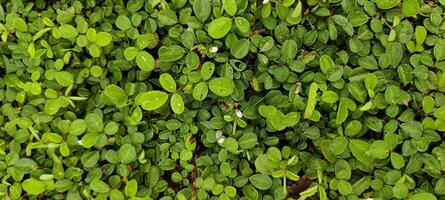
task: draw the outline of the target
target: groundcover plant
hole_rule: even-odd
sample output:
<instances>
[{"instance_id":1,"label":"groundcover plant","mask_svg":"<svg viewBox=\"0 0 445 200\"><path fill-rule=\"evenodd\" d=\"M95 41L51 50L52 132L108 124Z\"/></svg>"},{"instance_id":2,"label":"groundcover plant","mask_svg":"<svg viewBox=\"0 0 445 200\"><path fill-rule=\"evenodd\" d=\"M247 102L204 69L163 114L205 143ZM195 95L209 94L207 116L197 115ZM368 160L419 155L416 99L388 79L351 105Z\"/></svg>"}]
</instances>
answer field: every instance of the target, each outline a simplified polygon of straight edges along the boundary
<instances>
[{"instance_id":1,"label":"groundcover plant","mask_svg":"<svg viewBox=\"0 0 445 200\"><path fill-rule=\"evenodd\" d=\"M0 0L0 195L2 199L98 199L168 200L239 199L245 200L306 199L374 199L445 200L445 145L443 141L445 128L445 23L444 16L445 0L308 0L94 0Z\"/></svg>"}]
</instances>

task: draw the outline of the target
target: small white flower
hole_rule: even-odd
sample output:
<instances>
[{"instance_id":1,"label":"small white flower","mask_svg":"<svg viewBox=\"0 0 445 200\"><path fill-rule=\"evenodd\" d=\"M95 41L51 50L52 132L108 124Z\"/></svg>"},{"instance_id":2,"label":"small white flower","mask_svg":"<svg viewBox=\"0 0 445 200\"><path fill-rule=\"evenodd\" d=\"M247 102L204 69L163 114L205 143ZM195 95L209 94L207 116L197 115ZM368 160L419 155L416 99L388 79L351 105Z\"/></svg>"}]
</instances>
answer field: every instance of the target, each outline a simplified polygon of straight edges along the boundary
<instances>
[{"instance_id":1,"label":"small white flower","mask_svg":"<svg viewBox=\"0 0 445 200\"><path fill-rule=\"evenodd\" d=\"M79 140L76 142L80 145L82 145L83 144L81 140Z\"/></svg>"},{"instance_id":2,"label":"small white flower","mask_svg":"<svg viewBox=\"0 0 445 200\"><path fill-rule=\"evenodd\" d=\"M225 137L223 136L217 140L218 144L222 145L224 143Z\"/></svg>"},{"instance_id":3,"label":"small white flower","mask_svg":"<svg viewBox=\"0 0 445 200\"><path fill-rule=\"evenodd\" d=\"M218 144L222 145L224 143L225 137L223 136L217 140Z\"/></svg>"},{"instance_id":4,"label":"small white flower","mask_svg":"<svg viewBox=\"0 0 445 200\"><path fill-rule=\"evenodd\" d=\"M268 4L269 2L269 0L263 0L262 4Z\"/></svg>"},{"instance_id":5,"label":"small white flower","mask_svg":"<svg viewBox=\"0 0 445 200\"><path fill-rule=\"evenodd\" d=\"M372 198L366 198L368 199L364 199L367 200L375 200Z\"/></svg>"},{"instance_id":6,"label":"small white flower","mask_svg":"<svg viewBox=\"0 0 445 200\"><path fill-rule=\"evenodd\" d=\"M238 109L236 109L236 115L238 118L242 118L243 117L243 113Z\"/></svg>"},{"instance_id":7,"label":"small white flower","mask_svg":"<svg viewBox=\"0 0 445 200\"><path fill-rule=\"evenodd\" d=\"M214 47L212 47L208 50L212 53L216 53L218 51L218 47L212 46Z\"/></svg>"},{"instance_id":8,"label":"small white flower","mask_svg":"<svg viewBox=\"0 0 445 200\"><path fill-rule=\"evenodd\" d=\"M216 135L217 143L221 145L224 143L225 138L222 134L222 132L223 131L219 130L214 134Z\"/></svg>"}]
</instances>

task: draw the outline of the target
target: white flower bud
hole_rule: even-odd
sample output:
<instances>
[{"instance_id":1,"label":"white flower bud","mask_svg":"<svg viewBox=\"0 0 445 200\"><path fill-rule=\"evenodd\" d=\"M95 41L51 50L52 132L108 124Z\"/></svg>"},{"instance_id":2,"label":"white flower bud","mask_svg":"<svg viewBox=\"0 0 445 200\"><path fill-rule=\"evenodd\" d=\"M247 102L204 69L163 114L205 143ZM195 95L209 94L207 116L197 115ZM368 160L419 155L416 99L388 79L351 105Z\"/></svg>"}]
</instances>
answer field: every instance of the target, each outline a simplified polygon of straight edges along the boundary
<instances>
[{"instance_id":1,"label":"white flower bud","mask_svg":"<svg viewBox=\"0 0 445 200\"><path fill-rule=\"evenodd\" d=\"M268 4L269 2L269 0L263 0L262 4Z\"/></svg>"},{"instance_id":2,"label":"white flower bud","mask_svg":"<svg viewBox=\"0 0 445 200\"><path fill-rule=\"evenodd\" d=\"M81 140L79 140L76 142L80 145L82 145L83 144Z\"/></svg>"},{"instance_id":3,"label":"white flower bud","mask_svg":"<svg viewBox=\"0 0 445 200\"><path fill-rule=\"evenodd\" d=\"M221 145L224 143L225 138L222 134L222 132L223 131L219 130L214 134L216 135L217 143Z\"/></svg>"},{"instance_id":4,"label":"white flower bud","mask_svg":"<svg viewBox=\"0 0 445 200\"><path fill-rule=\"evenodd\" d=\"M216 53L218 51L218 47L212 46L214 47L212 47L208 50L212 53Z\"/></svg>"},{"instance_id":5,"label":"white flower bud","mask_svg":"<svg viewBox=\"0 0 445 200\"><path fill-rule=\"evenodd\" d=\"M243 113L238 109L236 109L236 115L238 118L242 118L243 117Z\"/></svg>"},{"instance_id":6,"label":"white flower bud","mask_svg":"<svg viewBox=\"0 0 445 200\"><path fill-rule=\"evenodd\" d=\"M217 140L218 144L222 145L224 143L225 137L223 136Z\"/></svg>"}]
</instances>

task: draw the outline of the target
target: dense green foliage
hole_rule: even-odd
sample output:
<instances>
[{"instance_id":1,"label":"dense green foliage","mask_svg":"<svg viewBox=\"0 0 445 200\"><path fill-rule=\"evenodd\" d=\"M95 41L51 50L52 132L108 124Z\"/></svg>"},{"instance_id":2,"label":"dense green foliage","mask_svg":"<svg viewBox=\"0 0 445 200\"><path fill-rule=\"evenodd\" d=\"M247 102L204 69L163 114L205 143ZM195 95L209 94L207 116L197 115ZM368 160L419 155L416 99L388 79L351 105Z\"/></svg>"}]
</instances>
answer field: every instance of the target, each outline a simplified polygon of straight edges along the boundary
<instances>
[{"instance_id":1,"label":"dense green foliage","mask_svg":"<svg viewBox=\"0 0 445 200\"><path fill-rule=\"evenodd\" d=\"M445 199L445 144L443 140L445 128L445 21L444 17L445 0L247 0L83 0L0 0L0 195L2 199L109 199L113 200L128 199L194 200L215 199L269 200L276 199L391 199L430 200Z\"/></svg>"}]
</instances>

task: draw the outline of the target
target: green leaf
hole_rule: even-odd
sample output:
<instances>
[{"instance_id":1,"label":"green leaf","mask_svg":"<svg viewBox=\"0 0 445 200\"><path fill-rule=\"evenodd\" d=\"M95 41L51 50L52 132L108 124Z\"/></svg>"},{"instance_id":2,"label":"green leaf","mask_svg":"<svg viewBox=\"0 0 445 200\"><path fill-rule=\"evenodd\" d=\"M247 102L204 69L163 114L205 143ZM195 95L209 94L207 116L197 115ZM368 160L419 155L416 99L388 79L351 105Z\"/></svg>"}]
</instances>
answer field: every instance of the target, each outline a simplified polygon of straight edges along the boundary
<instances>
[{"instance_id":1,"label":"green leaf","mask_svg":"<svg viewBox=\"0 0 445 200\"><path fill-rule=\"evenodd\" d=\"M112 39L112 35L106 32L99 32L96 37L95 39L95 43L99 46L101 47L106 46L111 43Z\"/></svg>"},{"instance_id":2,"label":"green leaf","mask_svg":"<svg viewBox=\"0 0 445 200\"><path fill-rule=\"evenodd\" d=\"M237 192L236 188L232 186L226 186L224 189L225 194L226 194L230 197L235 197Z\"/></svg>"},{"instance_id":3,"label":"green leaf","mask_svg":"<svg viewBox=\"0 0 445 200\"><path fill-rule=\"evenodd\" d=\"M21 18L16 15L10 19L12 23L11 23L16 30L20 32L27 32L28 30L27 24L25 20Z\"/></svg>"},{"instance_id":4,"label":"green leaf","mask_svg":"<svg viewBox=\"0 0 445 200\"><path fill-rule=\"evenodd\" d=\"M369 70L374 70L378 69L378 64L374 57L372 56L364 56L366 57L362 57L358 59L358 64L362 67Z\"/></svg>"},{"instance_id":5,"label":"green leaf","mask_svg":"<svg viewBox=\"0 0 445 200\"><path fill-rule=\"evenodd\" d=\"M405 85L406 85L412 81L413 77L413 72L412 68L408 65L399 65L397 69L398 75L400 79L404 86Z\"/></svg>"},{"instance_id":6,"label":"green leaf","mask_svg":"<svg viewBox=\"0 0 445 200\"><path fill-rule=\"evenodd\" d=\"M333 15L331 18L335 23L341 26L347 26L349 24L348 20L345 16L341 15Z\"/></svg>"},{"instance_id":7,"label":"green leaf","mask_svg":"<svg viewBox=\"0 0 445 200\"><path fill-rule=\"evenodd\" d=\"M86 123L83 119L76 119L78 120L74 120L71 124L70 128L70 132L69 133L76 136L81 135L86 129L87 128Z\"/></svg>"},{"instance_id":8,"label":"green leaf","mask_svg":"<svg viewBox=\"0 0 445 200\"><path fill-rule=\"evenodd\" d=\"M59 103L60 102L56 100L58 99L51 99L47 101L45 105L45 112L51 115L52 115L56 114L59 110L60 106Z\"/></svg>"},{"instance_id":9,"label":"green leaf","mask_svg":"<svg viewBox=\"0 0 445 200\"><path fill-rule=\"evenodd\" d=\"M102 51L101 50L96 44L92 44L86 48L88 49L88 50L91 56L95 58L100 57Z\"/></svg>"},{"instance_id":10,"label":"green leaf","mask_svg":"<svg viewBox=\"0 0 445 200\"><path fill-rule=\"evenodd\" d=\"M319 185L315 185L315 186L310 187L307 189L299 193L300 198L308 199L306 198L313 196L317 193L319 187L320 187Z\"/></svg>"},{"instance_id":11,"label":"green leaf","mask_svg":"<svg viewBox=\"0 0 445 200\"><path fill-rule=\"evenodd\" d=\"M77 37L78 33L77 29L71 25L67 24L64 24L59 27L58 26L58 31L61 37L64 38L68 39L72 39L76 37Z\"/></svg>"},{"instance_id":12,"label":"green leaf","mask_svg":"<svg viewBox=\"0 0 445 200\"><path fill-rule=\"evenodd\" d=\"M425 192L420 192L422 193L418 193L408 197L407 200L437 200L437 199L433 194Z\"/></svg>"},{"instance_id":13,"label":"green leaf","mask_svg":"<svg viewBox=\"0 0 445 200\"><path fill-rule=\"evenodd\" d=\"M397 199L402 199L406 198L406 197L409 193L409 191L406 185L404 184L406 183L398 182L394 185L393 189L393 193L394 197L399 198Z\"/></svg>"},{"instance_id":14,"label":"green leaf","mask_svg":"<svg viewBox=\"0 0 445 200\"><path fill-rule=\"evenodd\" d=\"M402 12L405 16L409 17L412 16L416 16L417 14L420 10L420 6L417 0L403 0L402 8Z\"/></svg>"},{"instance_id":15,"label":"green leaf","mask_svg":"<svg viewBox=\"0 0 445 200\"><path fill-rule=\"evenodd\" d=\"M335 64L331 57L327 55L323 55L320 57L319 64L320 62L320 67L321 71L325 74L329 74L329 73L335 66Z\"/></svg>"},{"instance_id":16,"label":"green leaf","mask_svg":"<svg viewBox=\"0 0 445 200\"><path fill-rule=\"evenodd\" d=\"M264 52L269 50L274 47L274 43L275 43L273 38L271 36L267 36L263 38L259 47L261 52Z\"/></svg>"},{"instance_id":17,"label":"green leaf","mask_svg":"<svg viewBox=\"0 0 445 200\"><path fill-rule=\"evenodd\" d=\"M367 165L371 165L373 163L373 159L367 152L370 150L371 146L370 144L365 141L357 139L351 139L349 143L349 148L353 156L359 161Z\"/></svg>"},{"instance_id":18,"label":"green leaf","mask_svg":"<svg viewBox=\"0 0 445 200\"><path fill-rule=\"evenodd\" d=\"M283 123L285 126L290 127L295 126L300 120L300 113L298 112L290 112L288 113L284 116Z\"/></svg>"},{"instance_id":19,"label":"green leaf","mask_svg":"<svg viewBox=\"0 0 445 200\"><path fill-rule=\"evenodd\" d=\"M139 51L140 50L135 47L127 47L124 51L124 55L125 59L129 61L134 59L137 55Z\"/></svg>"},{"instance_id":20,"label":"green leaf","mask_svg":"<svg viewBox=\"0 0 445 200\"><path fill-rule=\"evenodd\" d=\"M311 84L309 90L308 99L306 107L304 114L304 118L309 118L314 113L315 107L317 103L317 96L318 84L314 82L312 83Z\"/></svg>"},{"instance_id":21,"label":"green leaf","mask_svg":"<svg viewBox=\"0 0 445 200\"><path fill-rule=\"evenodd\" d=\"M223 147L228 151L234 154L237 154L238 148L238 143L236 139L232 138L228 138L224 140Z\"/></svg>"},{"instance_id":22,"label":"green leaf","mask_svg":"<svg viewBox=\"0 0 445 200\"><path fill-rule=\"evenodd\" d=\"M31 57L34 57L35 55L35 46L34 42L33 42L29 44L27 50L27 51Z\"/></svg>"},{"instance_id":23,"label":"green leaf","mask_svg":"<svg viewBox=\"0 0 445 200\"><path fill-rule=\"evenodd\" d=\"M391 162L393 167L397 169L402 169L400 168L404 167L405 163L403 156L395 152L391 152L391 157L390 155Z\"/></svg>"},{"instance_id":24,"label":"green leaf","mask_svg":"<svg viewBox=\"0 0 445 200\"><path fill-rule=\"evenodd\" d=\"M145 33L147 34L138 35L136 41L136 47L142 50L142 49L146 48L150 48L150 49L154 48L157 44L159 39L157 35L153 33Z\"/></svg>"},{"instance_id":25,"label":"green leaf","mask_svg":"<svg viewBox=\"0 0 445 200\"><path fill-rule=\"evenodd\" d=\"M124 90L118 86L113 84L111 84L106 87L102 93L101 98L105 101L110 102L118 107L122 107L126 105L127 101L127 96Z\"/></svg>"},{"instance_id":26,"label":"green leaf","mask_svg":"<svg viewBox=\"0 0 445 200\"><path fill-rule=\"evenodd\" d=\"M137 96L135 100L138 105L141 105L144 110L155 110L159 108L163 105L164 105L168 98L168 94L164 92L160 91L151 91L149 92L141 93Z\"/></svg>"},{"instance_id":27,"label":"green leaf","mask_svg":"<svg viewBox=\"0 0 445 200\"><path fill-rule=\"evenodd\" d=\"M383 9L390 9L398 5L401 1L402 0L376 0L377 7Z\"/></svg>"},{"instance_id":28,"label":"green leaf","mask_svg":"<svg viewBox=\"0 0 445 200\"><path fill-rule=\"evenodd\" d=\"M440 106L439 108L434 111L433 115L438 119L445 120L445 105Z\"/></svg>"},{"instance_id":29,"label":"green leaf","mask_svg":"<svg viewBox=\"0 0 445 200\"><path fill-rule=\"evenodd\" d=\"M390 85L386 88L385 93L385 99L387 103L392 105L396 104L400 101L400 97L401 95L399 87L398 87L394 85Z\"/></svg>"},{"instance_id":30,"label":"green leaf","mask_svg":"<svg viewBox=\"0 0 445 200\"><path fill-rule=\"evenodd\" d=\"M382 140L375 140L371 145L370 150L370 154L375 158L379 159L383 159L387 158L389 154L389 150L386 145L384 141Z\"/></svg>"},{"instance_id":31,"label":"green leaf","mask_svg":"<svg viewBox=\"0 0 445 200\"><path fill-rule=\"evenodd\" d=\"M412 24L407 21L402 21L394 30L396 31L397 35L398 41L402 43L406 43L410 41L411 41L413 33L414 33L414 29L412 25Z\"/></svg>"},{"instance_id":32,"label":"green leaf","mask_svg":"<svg viewBox=\"0 0 445 200\"><path fill-rule=\"evenodd\" d=\"M170 26L175 24L178 23L178 19L175 12L169 9L162 9L159 13L158 18L161 23L165 25Z\"/></svg>"},{"instance_id":33,"label":"green leaf","mask_svg":"<svg viewBox=\"0 0 445 200\"><path fill-rule=\"evenodd\" d=\"M239 31L244 34L249 33L250 29L250 24L248 20L243 17L236 17L235 20L235 24Z\"/></svg>"},{"instance_id":34,"label":"green leaf","mask_svg":"<svg viewBox=\"0 0 445 200\"><path fill-rule=\"evenodd\" d=\"M92 28L88 28L86 32L86 36L87 40L93 42L95 41L97 37L97 33L96 29Z\"/></svg>"},{"instance_id":35,"label":"green leaf","mask_svg":"<svg viewBox=\"0 0 445 200\"><path fill-rule=\"evenodd\" d=\"M262 174L267 175L271 175L272 173L272 169L271 162L266 154L264 154L259 156L258 156L255 161L255 169Z\"/></svg>"},{"instance_id":36,"label":"green leaf","mask_svg":"<svg viewBox=\"0 0 445 200\"><path fill-rule=\"evenodd\" d=\"M24 180L22 183L22 188L29 194L34 195L38 195L44 192L45 190L45 184L44 182L33 178L31 178Z\"/></svg>"},{"instance_id":37,"label":"green leaf","mask_svg":"<svg viewBox=\"0 0 445 200\"><path fill-rule=\"evenodd\" d=\"M338 97L337 93L336 93L332 91L325 91L322 96L322 100L327 103L334 103L338 101Z\"/></svg>"},{"instance_id":38,"label":"green leaf","mask_svg":"<svg viewBox=\"0 0 445 200\"><path fill-rule=\"evenodd\" d=\"M272 187L272 180L269 176L261 174L255 174L249 177L249 182L257 188L261 190L266 190Z\"/></svg>"},{"instance_id":39,"label":"green leaf","mask_svg":"<svg viewBox=\"0 0 445 200\"><path fill-rule=\"evenodd\" d=\"M177 86L175 81L171 75L167 73L164 73L159 76L159 81L162 87L167 91L172 93L176 91Z\"/></svg>"},{"instance_id":40,"label":"green leaf","mask_svg":"<svg viewBox=\"0 0 445 200\"><path fill-rule=\"evenodd\" d=\"M206 0L194 0L193 3L193 9L194 13L199 20L203 22L209 17L211 10L211 6L210 1Z\"/></svg>"},{"instance_id":41,"label":"green leaf","mask_svg":"<svg viewBox=\"0 0 445 200\"><path fill-rule=\"evenodd\" d=\"M341 195L348 195L352 193L353 191L353 189L351 185L348 181L344 180L339 180L337 184L338 190Z\"/></svg>"},{"instance_id":42,"label":"green leaf","mask_svg":"<svg viewBox=\"0 0 445 200\"><path fill-rule=\"evenodd\" d=\"M90 148L94 145L97 138L98 137L96 133L95 132L91 132L86 134L81 138L81 146L83 146L85 148Z\"/></svg>"},{"instance_id":43,"label":"green leaf","mask_svg":"<svg viewBox=\"0 0 445 200\"><path fill-rule=\"evenodd\" d=\"M132 26L130 19L126 16L125 15L121 15L119 16L118 16L115 23L117 27L121 30L127 30L131 28Z\"/></svg>"},{"instance_id":44,"label":"green leaf","mask_svg":"<svg viewBox=\"0 0 445 200\"><path fill-rule=\"evenodd\" d=\"M353 27L358 27L363 25L366 24L369 18L367 14L365 12L361 11L356 11L349 13L347 17L348 19L348 20Z\"/></svg>"},{"instance_id":45,"label":"green leaf","mask_svg":"<svg viewBox=\"0 0 445 200\"><path fill-rule=\"evenodd\" d=\"M351 81L347 86L348 90L350 93L355 99L361 103L363 103L365 102L367 98L367 93L364 84L360 81Z\"/></svg>"},{"instance_id":46,"label":"green leaf","mask_svg":"<svg viewBox=\"0 0 445 200\"><path fill-rule=\"evenodd\" d=\"M127 3L127 8L129 11L136 12L140 10L143 6L145 2L144 1L134 0L129 0Z\"/></svg>"},{"instance_id":47,"label":"green leaf","mask_svg":"<svg viewBox=\"0 0 445 200\"><path fill-rule=\"evenodd\" d=\"M127 164L135 160L136 158L136 151L135 147L130 144L124 144L119 148L118 155L119 159L121 163Z\"/></svg>"},{"instance_id":48,"label":"green leaf","mask_svg":"<svg viewBox=\"0 0 445 200\"><path fill-rule=\"evenodd\" d=\"M213 20L208 26L208 32L211 37L215 39L219 39L224 37L229 31L232 25L232 21L230 18L221 16Z\"/></svg>"},{"instance_id":49,"label":"green leaf","mask_svg":"<svg viewBox=\"0 0 445 200\"><path fill-rule=\"evenodd\" d=\"M336 161L335 166L335 172L336 178L341 179L349 180L351 176L351 169L347 161L342 159L340 159Z\"/></svg>"},{"instance_id":50,"label":"green leaf","mask_svg":"<svg viewBox=\"0 0 445 200\"><path fill-rule=\"evenodd\" d=\"M172 45L170 46L161 46L158 51L159 58L163 61L174 61L178 60L184 56L185 52L183 48L177 45Z\"/></svg>"},{"instance_id":51,"label":"green leaf","mask_svg":"<svg viewBox=\"0 0 445 200\"><path fill-rule=\"evenodd\" d=\"M372 73L367 73L369 74L366 74L364 79L365 87L368 91L373 91L377 84L377 77L376 75Z\"/></svg>"},{"instance_id":52,"label":"green leaf","mask_svg":"<svg viewBox=\"0 0 445 200\"><path fill-rule=\"evenodd\" d=\"M176 93L172 95L171 100L171 107L174 113L179 114L183 113L185 108L184 106L184 102L182 96L179 94Z\"/></svg>"},{"instance_id":53,"label":"green leaf","mask_svg":"<svg viewBox=\"0 0 445 200\"><path fill-rule=\"evenodd\" d=\"M97 113L90 113L86 115L85 119L87 126L87 130L91 132L95 132L102 131L103 127L103 121L102 116Z\"/></svg>"},{"instance_id":54,"label":"green leaf","mask_svg":"<svg viewBox=\"0 0 445 200\"><path fill-rule=\"evenodd\" d=\"M128 182L127 183L124 190L125 192L125 196L130 197L135 197L138 189L138 184L136 179L133 179Z\"/></svg>"},{"instance_id":55,"label":"green leaf","mask_svg":"<svg viewBox=\"0 0 445 200\"><path fill-rule=\"evenodd\" d=\"M193 89L193 91L192 95L195 100L201 101L205 99L207 97L208 93L208 88L209 90L207 83L203 82L199 82Z\"/></svg>"},{"instance_id":56,"label":"green leaf","mask_svg":"<svg viewBox=\"0 0 445 200\"><path fill-rule=\"evenodd\" d=\"M99 193L108 193L110 191L110 187L104 182L101 180L97 179L93 179L90 184L89 187L92 190Z\"/></svg>"},{"instance_id":57,"label":"green leaf","mask_svg":"<svg viewBox=\"0 0 445 200\"><path fill-rule=\"evenodd\" d=\"M340 136L333 139L330 145L330 149L333 154L336 155L340 155L344 153L348 145L348 139L347 141L346 137Z\"/></svg>"},{"instance_id":58,"label":"green leaf","mask_svg":"<svg viewBox=\"0 0 445 200\"><path fill-rule=\"evenodd\" d=\"M298 49L297 50L297 45L295 41L293 40L286 40L283 44L281 49L282 57L282 58L288 62L292 61L295 57Z\"/></svg>"},{"instance_id":59,"label":"green leaf","mask_svg":"<svg viewBox=\"0 0 445 200\"><path fill-rule=\"evenodd\" d=\"M137 125L142 119L142 110L138 105L131 113L131 115L126 118L127 122L131 125Z\"/></svg>"},{"instance_id":60,"label":"green leaf","mask_svg":"<svg viewBox=\"0 0 445 200\"><path fill-rule=\"evenodd\" d=\"M281 151L276 147L270 147L267 151L267 155L269 159L273 162L278 162L282 160L282 158Z\"/></svg>"},{"instance_id":61,"label":"green leaf","mask_svg":"<svg viewBox=\"0 0 445 200\"><path fill-rule=\"evenodd\" d=\"M201 77L203 80L207 80L210 79L214 72L215 68L215 64L211 62L205 62L202 66L200 71Z\"/></svg>"},{"instance_id":62,"label":"green leaf","mask_svg":"<svg viewBox=\"0 0 445 200\"><path fill-rule=\"evenodd\" d=\"M428 113L432 112L435 106L435 99L434 101L433 97L429 96L425 96L422 101L423 112Z\"/></svg>"},{"instance_id":63,"label":"green leaf","mask_svg":"<svg viewBox=\"0 0 445 200\"><path fill-rule=\"evenodd\" d=\"M237 8L237 2L234 0L224 0L222 1L223 5L223 8L228 15L233 16L236 14Z\"/></svg>"},{"instance_id":64,"label":"green leaf","mask_svg":"<svg viewBox=\"0 0 445 200\"><path fill-rule=\"evenodd\" d=\"M249 40L245 39L240 39L231 49L231 53L235 58L239 59L243 58L247 55L249 51L249 47L250 43Z\"/></svg>"},{"instance_id":65,"label":"green leaf","mask_svg":"<svg viewBox=\"0 0 445 200\"><path fill-rule=\"evenodd\" d=\"M377 132L381 132L383 126L382 124L382 120L376 117L372 116L373 117L369 117L365 119L365 122L368 127L369 128L374 131Z\"/></svg>"},{"instance_id":66,"label":"green leaf","mask_svg":"<svg viewBox=\"0 0 445 200\"><path fill-rule=\"evenodd\" d=\"M81 162L84 167L90 168L96 165L99 159L100 155L98 151L91 151L84 153L81 158Z\"/></svg>"},{"instance_id":67,"label":"green leaf","mask_svg":"<svg viewBox=\"0 0 445 200\"><path fill-rule=\"evenodd\" d=\"M445 40L441 40L434 46L434 50L433 48L434 55L437 60L441 60L445 59Z\"/></svg>"},{"instance_id":68,"label":"green leaf","mask_svg":"<svg viewBox=\"0 0 445 200\"><path fill-rule=\"evenodd\" d=\"M427 36L427 31L424 26L417 26L415 30L415 36L416 42L418 45L422 45L424 42ZM411 1L413 0L408 0Z\"/></svg>"},{"instance_id":69,"label":"green leaf","mask_svg":"<svg viewBox=\"0 0 445 200\"><path fill-rule=\"evenodd\" d=\"M232 80L226 77L218 77L220 78L215 78L209 81L209 87L212 92L216 95L221 97L225 97L231 95L234 91L235 86Z\"/></svg>"},{"instance_id":70,"label":"green leaf","mask_svg":"<svg viewBox=\"0 0 445 200\"><path fill-rule=\"evenodd\" d=\"M250 149L254 147L254 146L258 144L257 136L253 133L244 133L238 140L239 146L244 149Z\"/></svg>"},{"instance_id":71,"label":"green leaf","mask_svg":"<svg viewBox=\"0 0 445 200\"><path fill-rule=\"evenodd\" d=\"M399 64L403 57L403 55L404 51L400 49L404 49L403 48L402 44L397 42L393 42L393 43L388 44L386 51L386 52L390 57L390 61L391 65L396 66Z\"/></svg>"},{"instance_id":72,"label":"green leaf","mask_svg":"<svg viewBox=\"0 0 445 200\"><path fill-rule=\"evenodd\" d=\"M421 137L423 132L422 124L420 122L414 121L409 121L411 122L404 123L400 125L403 131L407 133L410 137L415 138Z\"/></svg>"},{"instance_id":73,"label":"green leaf","mask_svg":"<svg viewBox=\"0 0 445 200\"><path fill-rule=\"evenodd\" d=\"M136 63L141 70L146 71L151 71L153 70L155 65L155 61L152 55L145 51L139 51L137 55L136 56Z\"/></svg>"},{"instance_id":74,"label":"green leaf","mask_svg":"<svg viewBox=\"0 0 445 200\"><path fill-rule=\"evenodd\" d=\"M186 63L187 67L191 69L195 69L199 67L201 61L198 55L194 52L191 52L187 54L186 59Z\"/></svg>"},{"instance_id":75,"label":"green leaf","mask_svg":"<svg viewBox=\"0 0 445 200\"><path fill-rule=\"evenodd\" d=\"M55 78L58 84L64 87L68 87L74 84L74 79L72 74L68 72L64 71L61 71L56 73Z\"/></svg>"}]
</instances>

